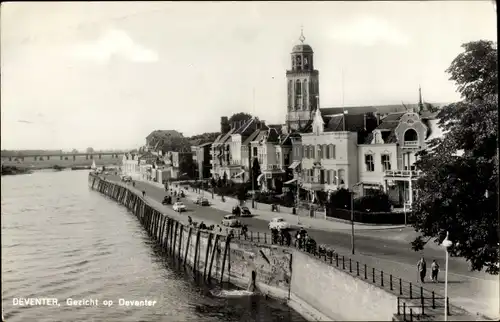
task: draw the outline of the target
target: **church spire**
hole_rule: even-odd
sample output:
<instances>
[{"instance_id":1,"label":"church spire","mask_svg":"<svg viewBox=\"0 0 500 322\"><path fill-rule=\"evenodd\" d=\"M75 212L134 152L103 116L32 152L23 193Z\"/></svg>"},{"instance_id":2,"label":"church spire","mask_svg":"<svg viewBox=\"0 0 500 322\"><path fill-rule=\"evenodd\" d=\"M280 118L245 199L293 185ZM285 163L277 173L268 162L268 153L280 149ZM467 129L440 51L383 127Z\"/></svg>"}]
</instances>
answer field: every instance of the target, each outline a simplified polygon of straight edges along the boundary
<instances>
[{"instance_id":1,"label":"church spire","mask_svg":"<svg viewBox=\"0 0 500 322\"><path fill-rule=\"evenodd\" d=\"M299 38L299 40L302 42L300 43L304 43L305 39L306 39L303 33L303 24L301 27L301 34Z\"/></svg>"}]
</instances>

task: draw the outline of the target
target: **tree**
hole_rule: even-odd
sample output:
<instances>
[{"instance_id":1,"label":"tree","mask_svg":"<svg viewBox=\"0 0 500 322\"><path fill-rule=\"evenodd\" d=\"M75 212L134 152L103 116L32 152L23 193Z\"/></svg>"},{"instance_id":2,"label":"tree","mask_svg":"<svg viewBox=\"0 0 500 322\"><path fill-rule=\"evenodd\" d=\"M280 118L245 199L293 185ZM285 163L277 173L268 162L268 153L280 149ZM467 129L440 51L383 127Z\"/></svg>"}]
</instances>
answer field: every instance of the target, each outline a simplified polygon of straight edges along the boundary
<instances>
[{"instance_id":1,"label":"tree","mask_svg":"<svg viewBox=\"0 0 500 322\"><path fill-rule=\"evenodd\" d=\"M78 150L76 149L72 149L71 153L78 153Z\"/></svg>"},{"instance_id":2,"label":"tree","mask_svg":"<svg viewBox=\"0 0 500 322\"><path fill-rule=\"evenodd\" d=\"M331 207L335 208L344 209L350 209L351 201L351 194L348 190L344 188L340 188L331 194L329 203Z\"/></svg>"},{"instance_id":3,"label":"tree","mask_svg":"<svg viewBox=\"0 0 500 322\"><path fill-rule=\"evenodd\" d=\"M185 173L187 177L192 178L196 177L195 176L196 169L196 165L191 157L184 157L179 163L179 171L181 175Z\"/></svg>"},{"instance_id":4,"label":"tree","mask_svg":"<svg viewBox=\"0 0 500 322\"><path fill-rule=\"evenodd\" d=\"M254 186L255 189L258 185L257 179L258 177L261 173L260 166L259 162L257 158L255 158L253 159L252 168L252 178Z\"/></svg>"},{"instance_id":5,"label":"tree","mask_svg":"<svg viewBox=\"0 0 500 322\"><path fill-rule=\"evenodd\" d=\"M230 118L229 121L230 124L234 122L244 121L248 120L252 118L252 115L242 112L241 112L233 114Z\"/></svg>"},{"instance_id":6,"label":"tree","mask_svg":"<svg viewBox=\"0 0 500 322\"><path fill-rule=\"evenodd\" d=\"M94 153L94 149L92 147L88 147L86 150L86 152L90 154L90 153Z\"/></svg>"},{"instance_id":7,"label":"tree","mask_svg":"<svg viewBox=\"0 0 500 322\"><path fill-rule=\"evenodd\" d=\"M415 230L423 235L412 241L413 250L420 251L430 239L440 244L448 231L450 240L454 243L449 249L450 255L465 258L470 264L471 269L479 271L484 268L489 274L498 274L498 211L497 207L498 189L498 150L497 145L498 133L497 129L498 109L496 57L496 46L486 40L464 44L465 52L458 55L446 71L452 75L450 79L455 81L464 100L444 107L438 114L439 124L445 131L445 136L430 141L428 150L420 152L416 167L424 172L417 182L418 198L414 204L411 216Z\"/></svg>"},{"instance_id":8,"label":"tree","mask_svg":"<svg viewBox=\"0 0 500 322\"><path fill-rule=\"evenodd\" d=\"M227 174L225 171L223 174L222 182L224 186L227 184Z\"/></svg>"},{"instance_id":9,"label":"tree","mask_svg":"<svg viewBox=\"0 0 500 322\"><path fill-rule=\"evenodd\" d=\"M237 190L237 198L239 201L241 206L246 200L247 198L247 191L245 185L242 184L241 186L240 184Z\"/></svg>"}]
</instances>

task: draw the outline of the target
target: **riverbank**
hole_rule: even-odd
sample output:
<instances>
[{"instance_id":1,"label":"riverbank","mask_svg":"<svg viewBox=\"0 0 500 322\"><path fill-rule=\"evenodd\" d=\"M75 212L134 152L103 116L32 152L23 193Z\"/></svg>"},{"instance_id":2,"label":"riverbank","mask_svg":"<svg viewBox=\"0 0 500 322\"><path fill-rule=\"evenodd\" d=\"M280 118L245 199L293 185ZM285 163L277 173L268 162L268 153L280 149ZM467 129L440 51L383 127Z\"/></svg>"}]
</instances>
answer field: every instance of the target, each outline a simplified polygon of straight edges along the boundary
<instances>
[{"instance_id":1,"label":"riverbank","mask_svg":"<svg viewBox=\"0 0 500 322\"><path fill-rule=\"evenodd\" d=\"M292 282L287 282L287 278L276 286L269 287L269 282L266 277L278 275L283 279L282 268L273 266L277 263L283 263L282 259L273 257L274 252L268 249L283 248L271 243L270 236L258 231L249 231L248 239L236 234L240 239L231 240L229 250L230 270L229 277L239 286L245 288L252 274L251 268L257 268L256 279L260 289L274 297L286 294L286 285L288 285L288 300L290 306L297 310L304 316L309 316L313 320L331 320L345 320L372 319L376 315L382 320L390 320L396 311L398 301L410 299L420 299L423 293L426 319L433 320L433 314L442 314L443 297L414 284L406 282L386 272L382 272L348 257L328 255L316 248L310 251L314 252L304 259L295 252L304 253L292 247L284 249L292 255L291 266L290 272L296 272L292 277ZM205 213L212 208L195 206L189 203L188 213L179 214L167 206L161 205L161 195L151 195L152 190L147 189L146 197L139 197L141 202L145 202L163 216L178 219L183 225L189 215L196 217L197 209ZM111 182L106 179L90 176L96 178L96 182L105 182L109 189L127 190L134 195L140 196L145 187L133 187L120 182ZM332 285L342 283L342 288L324 289L327 294L320 294L308 286L313 285ZM371 314L362 316L354 309L360 304L352 299L366 298L368 309L360 314ZM450 304L452 319L457 319L467 312ZM339 301L339 312L333 312L330 306L333 298ZM302 270L301 265L318 268L315 270L308 269ZM302 276L303 273L313 275L319 279L311 280L309 276ZM306 265L299 258L312 261ZM406 305L416 305L411 301ZM414 314L420 314L415 309ZM473 321L478 317L472 316ZM304 283L305 279L311 282ZM258 271L259 267L264 271ZM353 289L354 284L358 285Z\"/></svg>"},{"instance_id":2,"label":"riverbank","mask_svg":"<svg viewBox=\"0 0 500 322\"><path fill-rule=\"evenodd\" d=\"M28 174L32 172L31 169L13 166L6 166L2 165L1 168L1 175L13 175Z\"/></svg>"}]
</instances>

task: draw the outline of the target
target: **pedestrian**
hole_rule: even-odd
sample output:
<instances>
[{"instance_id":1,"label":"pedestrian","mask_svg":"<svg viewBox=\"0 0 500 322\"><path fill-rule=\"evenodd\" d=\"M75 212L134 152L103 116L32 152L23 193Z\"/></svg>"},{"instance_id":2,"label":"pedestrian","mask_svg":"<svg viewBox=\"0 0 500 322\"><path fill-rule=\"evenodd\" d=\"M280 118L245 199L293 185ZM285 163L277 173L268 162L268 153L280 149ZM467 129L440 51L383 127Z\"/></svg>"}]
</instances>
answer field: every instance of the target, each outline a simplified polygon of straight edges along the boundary
<instances>
[{"instance_id":1,"label":"pedestrian","mask_svg":"<svg viewBox=\"0 0 500 322\"><path fill-rule=\"evenodd\" d=\"M436 261L437 260L433 260L432 264L431 265L431 278L433 282L437 283L438 279L439 266Z\"/></svg>"},{"instance_id":2,"label":"pedestrian","mask_svg":"<svg viewBox=\"0 0 500 322\"><path fill-rule=\"evenodd\" d=\"M143 198L144 198L146 194L145 190L143 190L142 193Z\"/></svg>"},{"instance_id":3,"label":"pedestrian","mask_svg":"<svg viewBox=\"0 0 500 322\"><path fill-rule=\"evenodd\" d=\"M420 281L423 283L425 283L426 269L426 262L424 258L423 257L418 261L417 265L418 273L419 273Z\"/></svg>"}]
</instances>

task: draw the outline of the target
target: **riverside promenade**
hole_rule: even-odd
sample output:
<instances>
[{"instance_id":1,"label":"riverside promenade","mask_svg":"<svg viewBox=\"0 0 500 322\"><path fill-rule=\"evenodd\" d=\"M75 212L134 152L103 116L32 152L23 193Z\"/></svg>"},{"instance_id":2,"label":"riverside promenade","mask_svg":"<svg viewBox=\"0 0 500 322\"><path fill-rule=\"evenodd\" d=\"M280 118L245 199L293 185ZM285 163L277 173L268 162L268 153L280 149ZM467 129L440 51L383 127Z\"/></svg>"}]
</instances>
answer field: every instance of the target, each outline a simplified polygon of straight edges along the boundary
<instances>
[{"instance_id":1,"label":"riverside promenade","mask_svg":"<svg viewBox=\"0 0 500 322\"><path fill-rule=\"evenodd\" d=\"M300 223L304 222L309 234L320 244L331 245L338 253L346 256L352 260L384 272L386 276L393 275L413 284L415 290L422 286L428 290L444 295L444 251L437 246L433 247L428 247L422 252L417 253L412 251L408 242L398 240L397 236L407 234L402 227L386 226L381 227L355 224L355 255L351 254L350 224L300 217ZM472 313L494 318L498 316L498 276L493 276L480 272L470 272L464 260L457 258L450 258L449 269L449 284L448 289L450 300L452 305L463 308ZM217 225L234 205L227 198L225 203L221 202L219 196L211 197L211 193L205 192L204 196L212 203L212 207L200 207L191 202L199 195L188 188L187 198L183 200L188 208L188 212L179 216L187 220L188 215L197 221L203 221L208 225L212 224ZM256 215L252 218L242 218L243 222L249 226L249 230L262 233L269 232L267 225L270 219L277 217L282 217L293 225L297 223L297 216L289 215L267 211L263 209L251 210ZM417 281L416 263L422 255L430 263L433 258L437 260L441 267L439 283L426 283L422 285ZM139 191L145 190L147 198L151 198L160 203L166 193L163 186L150 182L137 181L135 188ZM109 176L107 180L119 182L119 178L115 176Z\"/></svg>"}]
</instances>

